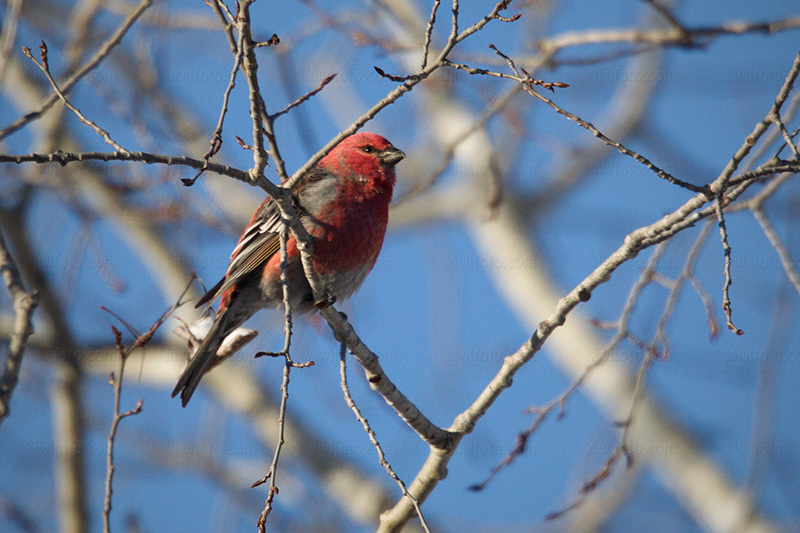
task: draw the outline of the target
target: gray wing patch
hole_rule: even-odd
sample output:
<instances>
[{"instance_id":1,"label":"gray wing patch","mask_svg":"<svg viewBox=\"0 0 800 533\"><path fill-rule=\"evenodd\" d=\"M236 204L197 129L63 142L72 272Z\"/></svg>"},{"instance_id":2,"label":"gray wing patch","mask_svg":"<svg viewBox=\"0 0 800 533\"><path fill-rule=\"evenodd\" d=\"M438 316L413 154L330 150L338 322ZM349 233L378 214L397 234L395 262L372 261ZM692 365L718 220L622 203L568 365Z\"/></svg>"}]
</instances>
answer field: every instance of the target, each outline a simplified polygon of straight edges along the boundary
<instances>
[{"instance_id":1,"label":"gray wing patch","mask_svg":"<svg viewBox=\"0 0 800 533\"><path fill-rule=\"evenodd\" d=\"M278 252L280 245L279 235L280 223L280 213L273 201L269 201L263 205L258 217L261 221L256 223L249 227L232 253L230 263L224 278L205 294L198 302L195 307L199 307L205 304L209 306L220 296L233 287L246 276Z\"/></svg>"}]
</instances>

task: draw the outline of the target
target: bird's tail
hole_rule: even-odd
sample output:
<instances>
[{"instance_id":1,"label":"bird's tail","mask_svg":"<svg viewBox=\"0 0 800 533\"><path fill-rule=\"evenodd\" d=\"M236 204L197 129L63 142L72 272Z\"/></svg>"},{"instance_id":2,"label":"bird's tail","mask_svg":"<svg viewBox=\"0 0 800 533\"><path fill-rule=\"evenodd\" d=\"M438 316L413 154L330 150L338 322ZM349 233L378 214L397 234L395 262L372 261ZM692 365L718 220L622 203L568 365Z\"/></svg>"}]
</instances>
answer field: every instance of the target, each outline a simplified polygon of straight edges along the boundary
<instances>
[{"instance_id":1,"label":"bird's tail","mask_svg":"<svg viewBox=\"0 0 800 533\"><path fill-rule=\"evenodd\" d=\"M173 398L180 393L183 408L187 405L203 376L213 366L212 362L217 357L217 353L228 335L235 330L249 317L236 312L231 308L226 308L217 315L211 328L182 373L172 393Z\"/></svg>"}]
</instances>

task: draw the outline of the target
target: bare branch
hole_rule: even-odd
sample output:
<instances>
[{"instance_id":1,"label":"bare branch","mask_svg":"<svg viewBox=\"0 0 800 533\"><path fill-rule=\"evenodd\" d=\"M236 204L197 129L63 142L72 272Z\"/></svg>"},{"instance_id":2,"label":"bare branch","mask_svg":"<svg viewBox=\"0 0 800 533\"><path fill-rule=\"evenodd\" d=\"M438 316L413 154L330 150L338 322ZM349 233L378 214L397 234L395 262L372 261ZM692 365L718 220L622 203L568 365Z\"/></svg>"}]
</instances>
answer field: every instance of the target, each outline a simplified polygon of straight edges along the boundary
<instances>
[{"instance_id":1,"label":"bare branch","mask_svg":"<svg viewBox=\"0 0 800 533\"><path fill-rule=\"evenodd\" d=\"M48 81L51 85L54 91L63 104L78 117L80 121L91 128L118 152L128 152L111 138L110 134L88 118L78 109L69 102L51 75L48 61L46 44L43 41L40 46L41 54L41 63L37 62L33 56L29 48L23 46L23 53L35 64L43 71Z\"/></svg>"},{"instance_id":2,"label":"bare branch","mask_svg":"<svg viewBox=\"0 0 800 533\"><path fill-rule=\"evenodd\" d=\"M708 188L694 185L679 179L655 165L649 159L626 147L619 142L609 138L598 130L594 125L563 109L549 99L541 95L533 89L533 85L542 85L553 91L553 86L558 87L564 85L554 83L549 85L534 80L523 70L521 75L512 59L505 55L490 44L493 50L507 61L510 69L514 72L516 81L520 82L526 92L545 103L557 112L590 132L606 144L616 149L621 153L628 156L641 163L660 177L671 183L691 191L709 193Z\"/></svg>"},{"instance_id":3,"label":"bare branch","mask_svg":"<svg viewBox=\"0 0 800 533\"><path fill-rule=\"evenodd\" d=\"M19 164L30 162L42 164L47 163L57 163L63 166L69 163L94 160L103 161L135 161L150 164L161 164L171 166L185 166L199 170L205 169L218 174L227 176L252 185L247 172L225 165L214 163L209 163L199 160L183 156L174 156L141 152L89 152L77 153L58 151L47 154L34 154L20 155L0 154L0 163L12 162Z\"/></svg>"},{"instance_id":4,"label":"bare branch","mask_svg":"<svg viewBox=\"0 0 800 533\"><path fill-rule=\"evenodd\" d=\"M250 172L252 182L257 183L264 180L264 169L267 163L267 154L264 143L264 130L262 126L262 117L266 115L264 102L261 95L258 77L258 65L251 33L250 18L250 6L253 0L244 0L238 4L238 28L240 35L240 41L243 52L243 70L248 83L250 99L250 114L253 125L253 159L254 165ZM280 178L285 171L281 172L282 161L279 159L279 155L273 151L273 157L276 161L276 165Z\"/></svg>"},{"instance_id":5,"label":"bare branch","mask_svg":"<svg viewBox=\"0 0 800 533\"><path fill-rule=\"evenodd\" d=\"M395 472L387 460L375 433L355 403L350 393L347 381L346 360L346 345L341 343L340 362L340 366L341 386L345 399L347 405L353 412L367 434L371 443L376 450L381 465L398 485L401 489L405 497L409 498L414 506L415 510L425 532L430 533L430 530L425 520L418 503L408 492L405 484Z\"/></svg>"},{"instance_id":6,"label":"bare branch","mask_svg":"<svg viewBox=\"0 0 800 533\"><path fill-rule=\"evenodd\" d=\"M423 70L426 68L428 61L428 57L432 40L432 34L436 19L436 15L441 3L441 0L434 0L434 4L433 4L430 17L426 28L423 49L423 55L419 70Z\"/></svg>"},{"instance_id":7,"label":"bare branch","mask_svg":"<svg viewBox=\"0 0 800 533\"><path fill-rule=\"evenodd\" d=\"M555 308L545 320L541 322L531 338L514 353L505 358L502 367L470 407L457 416L448 430L453 438L453 444L448 450L433 450L409 488L409 492L420 502L424 501L442 478L447 466L462 438L470 432L504 390L511 386L514 375L538 352L554 330L564 324L568 315L598 287L608 281L617 268L637 256L642 249L663 242L678 232L694 224L688 220L697 221L699 212L710 200L706 193L699 193L680 207L653 224L637 229L625 237L623 245L602 262L590 275L559 300ZM710 191L726 190L731 175L740 161L767 129L761 122L717 178L709 184ZM379 532L398 531L413 513L413 507L402 498L391 510L383 514ZM800 52L776 101L776 106L780 106L788 96L788 91L784 90L800 67ZM742 193L747 183L743 183L736 190L729 192L728 196Z\"/></svg>"},{"instance_id":8,"label":"bare branch","mask_svg":"<svg viewBox=\"0 0 800 533\"><path fill-rule=\"evenodd\" d=\"M736 327L732 321L732 310L729 290L732 283L731 274L731 248L728 242L728 236L724 217L722 209L723 199L726 204L728 200L723 193L718 193L714 205L718 223L724 255L724 271L725 281L723 287L723 308L726 318L727 327L737 335L742 335L744 332Z\"/></svg>"},{"instance_id":9,"label":"bare branch","mask_svg":"<svg viewBox=\"0 0 800 533\"><path fill-rule=\"evenodd\" d=\"M142 0L135 10L131 12L117 31L109 38L92 58L81 68L60 85L63 93L68 93L75 84L99 65L120 42L128 31L138 19L152 4L154 0ZM27 114L15 122L0 131L0 140L20 129L33 120L37 119L52 106L60 98L54 94L46 100L38 109Z\"/></svg>"},{"instance_id":10,"label":"bare branch","mask_svg":"<svg viewBox=\"0 0 800 533\"><path fill-rule=\"evenodd\" d=\"M114 389L114 409L112 422L107 441L107 470L105 484L105 494L103 512L104 533L110 533L110 514L112 506L112 485L115 468L114 459L114 448L117 429L121 421L128 416L139 414L142 409L143 399L140 399L136 406L131 410L121 413L120 406L122 385L126 360L130 352L125 350L121 341L121 333L111 325L112 331L115 337L115 342L120 358L118 374L111 373L109 383Z\"/></svg>"},{"instance_id":11,"label":"bare branch","mask_svg":"<svg viewBox=\"0 0 800 533\"><path fill-rule=\"evenodd\" d=\"M320 313L325 319L339 341L345 344L350 351L364 368L367 380L373 390L377 391L405 422L426 442L436 448L443 450L449 450L453 444L452 436L449 432L438 427L425 417L413 403L401 393L384 372L377 357L361 340L352 327L341 314L330 305L320 309Z\"/></svg>"},{"instance_id":12,"label":"bare branch","mask_svg":"<svg viewBox=\"0 0 800 533\"><path fill-rule=\"evenodd\" d=\"M237 46L237 41L233 34L234 18L228 9L223 0L208 0L206 3L214 12L222 26L229 44L230 48L232 54L237 55L237 50L241 50Z\"/></svg>"},{"instance_id":13,"label":"bare branch","mask_svg":"<svg viewBox=\"0 0 800 533\"><path fill-rule=\"evenodd\" d=\"M286 114L292 109L300 105L324 89L337 75L334 73L322 80L318 87L300 97L286 107L282 110L271 115L272 119L275 119Z\"/></svg>"},{"instance_id":14,"label":"bare branch","mask_svg":"<svg viewBox=\"0 0 800 533\"><path fill-rule=\"evenodd\" d=\"M560 417L566 412L566 403L575 391L579 389L594 370L606 361L629 335L628 325L632 314L641 293L646 286L651 283L656 272L656 268L666 248L663 244L656 247L638 279L632 286L619 317L616 322L605 329L616 329L617 333L613 337L598 355L570 385L556 398L544 406L527 408L526 412L535 413L536 417L529 427L517 435L514 446L504 459L494 467L482 482L471 486L469 490L482 491L494 477L511 464L521 455L525 453L529 439L554 410L558 408Z\"/></svg>"},{"instance_id":15,"label":"bare branch","mask_svg":"<svg viewBox=\"0 0 800 533\"><path fill-rule=\"evenodd\" d=\"M19 378L19 374L28 339L33 332L33 314L38 304L38 299L35 293L29 293L23 284L16 264L6 244L1 230L0 232L0 271L12 300L16 317L4 369L0 379L0 425L10 412L10 401Z\"/></svg>"}]
</instances>

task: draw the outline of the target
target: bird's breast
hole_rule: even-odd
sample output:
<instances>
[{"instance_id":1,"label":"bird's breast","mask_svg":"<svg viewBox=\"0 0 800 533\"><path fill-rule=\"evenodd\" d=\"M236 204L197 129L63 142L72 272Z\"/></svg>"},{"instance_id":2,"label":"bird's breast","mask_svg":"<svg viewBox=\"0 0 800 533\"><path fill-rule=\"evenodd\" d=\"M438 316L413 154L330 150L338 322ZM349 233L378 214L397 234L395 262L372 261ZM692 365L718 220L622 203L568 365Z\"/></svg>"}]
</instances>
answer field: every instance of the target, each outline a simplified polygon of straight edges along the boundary
<instances>
[{"instance_id":1,"label":"bird's breast","mask_svg":"<svg viewBox=\"0 0 800 533\"><path fill-rule=\"evenodd\" d=\"M374 264L382 246L388 221L389 199L380 196L355 198L341 195L331 206L321 212L318 217L320 224L312 230L315 240L313 256L315 267L320 274L343 270L357 270L363 268L368 272Z\"/></svg>"}]
</instances>

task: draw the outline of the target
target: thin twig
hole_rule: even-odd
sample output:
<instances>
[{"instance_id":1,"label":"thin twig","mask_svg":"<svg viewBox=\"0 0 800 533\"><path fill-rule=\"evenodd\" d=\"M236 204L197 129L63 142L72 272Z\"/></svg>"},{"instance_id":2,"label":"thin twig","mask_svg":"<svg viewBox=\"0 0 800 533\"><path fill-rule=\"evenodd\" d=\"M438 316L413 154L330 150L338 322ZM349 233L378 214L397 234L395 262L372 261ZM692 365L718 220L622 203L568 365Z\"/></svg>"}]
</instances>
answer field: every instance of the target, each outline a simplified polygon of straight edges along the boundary
<instances>
[{"instance_id":1,"label":"thin twig","mask_svg":"<svg viewBox=\"0 0 800 533\"><path fill-rule=\"evenodd\" d=\"M363 367L368 382L371 388L380 394L383 398L408 425L428 444L438 449L449 450L453 444L453 436L447 431L437 426L432 422L399 390L384 372L377 357L362 341L343 315L335 309L333 304L318 310L331 328L337 340L344 343L350 351Z\"/></svg>"},{"instance_id":2,"label":"thin twig","mask_svg":"<svg viewBox=\"0 0 800 533\"><path fill-rule=\"evenodd\" d=\"M731 272L731 248L728 241L728 237L726 225L722 207L724 195L720 192L716 197L714 205L718 223L724 255L724 273L725 279L723 287L723 308L726 318L726 326L737 335L742 335L744 332L736 327L732 321L732 309L729 291L732 283ZM727 197L723 202L728 202Z\"/></svg>"},{"instance_id":3,"label":"thin twig","mask_svg":"<svg viewBox=\"0 0 800 533\"><path fill-rule=\"evenodd\" d=\"M36 60L28 47L23 47L23 53L35 64L42 70L57 96L67 108L75 114L81 122L88 126L104 139L105 142L113 147L117 152L126 152L128 151L114 141L108 132L89 119L78 109L70 103L55 81L50 72L46 45L43 40L40 46L41 56L41 64Z\"/></svg>"},{"instance_id":4,"label":"thin twig","mask_svg":"<svg viewBox=\"0 0 800 533\"><path fill-rule=\"evenodd\" d=\"M122 345L121 334L112 324L111 329L115 338L115 346L120 358L120 364L117 377L112 372L108 383L114 387L114 415L107 441L107 468L105 486L105 493L103 513L104 533L110 533L110 514L112 506L113 478L115 470L114 457L114 451L116 434L119 423L126 417L138 414L142 411L143 399L140 399L135 408L120 414L120 402L125 366L127 359L134 350L147 346L163 323L178 309L187 302L186 297L196 277L193 272L186 286L176 301L153 322L148 330L140 334L134 327L112 311L103 306L99 307L121 322L135 338L134 343L126 349Z\"/></svg>"},{"instance_id":5,"label":"thin twig","mask_svg":"<svg viewBox=\"0 0 800 533\"><path fill-rule=\"evenodd\" d=\"M423 50L423 56L421 61L420 70L424 70L426 68L428 61L428 57L432 40L432 34L436 20L436 15L440 6L441 0L434 0L434 2L426 29Z\"/></svg>"},{"instance_id":6,"label":"thin twig","mask_svg":"<svg viewBox=\"0 0 800 533\"><path fill-rule=\"evenodd\" d=\"M208 163L211 157L217 154L221 147L223 142L222 134L224 122L228 109L228 104L230 95L235 85L236 77L241 66L243 55L243 36L240 32L238 45L236 45L234 65L231 71L228 84L224 92L222 104L217 124L211 138L209 150L204 154L203 159ZM208 166L204 166L191 178L182 179L182 183L187 186L192 186L196 181L206 170ZM217 0L213 0L212 5L222 16ZM242 145L242 141L237 137L236 138Z\"/></svg>"},{"instance_id":7,"label":"thin twig","mask_svg":"<svg viewBox=\"0 0 800 533\"><path fill-rule=\"evenodd\" d=\"M265 476L251 485L251 487L259 486L269 480L270 484L264 508L257 523L260 532L264 533L266 529L266 520L272 509L272 503L279 490L276 484L277 472L280 455L284 443L286 406L288 401L289 392L290 372L292 368L306 368L314 365L313 361L300 364L293 361L290 354L292 331L292 309L290 295L290 288L288 276L288 264L287 243L289 236L289 230L287 225L283 223L280 234L280 239L281 279L284 308L284 346L282 351L271 355L284 357L284 367L278 423L278 438L270 468Z\"/></svg>"},{"instance_id":8,"label":"thin twig","mask_svg":"<svg viewBox=\"0 0 800 533\"><path fill-rule=\"evenodd\" d=\"M120 358L119 370L116 377L112 371L108 383L114 387L114 414L107 440L107 470L105 484L105 494L103 512L103 521L104 533L110 533L110 516L112 505L112 483L115 470L114 457L114 448L117 429L121 421L126 417L138 414L142 411L143 399L140 399L134 409L120 414L120 403L125 364L130 351L123 348L121 340L121 334L115 327L110 326L115 338L115 342Z\"/></svg>"},{"instance_id":9,"label":"thin twig","mask_svg":"<svg viewBox=\"0 0 800 533\"><path fill-rule=\"evenodd\" d=\"M124 36L138 19L152 4L154 0L143 0L140 4L133 10L120 27L101 47L97 52L83 67L79 69L63 83L59 85L64 94L68 93L74 85L86 75L97 67L121 41ZM37 119L58 101L59 97L55 94L50 97L36 110L28 113L15 122L0 131L0 140L20 129L33 120Z\"/></svg>"},{"instance_id":10,"label":"thin twig","mask_svg":"<svg viewBox=\"0 0 800 533\"><path fill-rule=\"evenodd\" d=\"M322 80L318 87L308 92L288 105L282 110L271 115L273 120L288 113L292 109L300 105L324 89L337 75L334 73Z\"/></svg>"},{"instance_id":11,"label":"thin twig","mask_svg":"<svg viewBox=\"0 0 800 533\"><path fill-rule=\"evenodd\" d=\"M231 71L228 84L224 92L220 114L217 125L212 136L210 150L203 156L207 162L211 157L217 153L222 143L222 133L224 121L228 110L228 104L230 95L235 85L237 74L241 66L244 51L242 42L243 36L240 34L235 55L234 65Z\"/></svg>"},{"instance_id":12,"label":"thin twig","mask_svg":"<svg viewBox=\"0 0 800 533\"><path fill-rule=\"evenodd\" d=\"M285 354L283 377L281 387L281 398L279 410L278 425L278 438L270 467L268 473L262 478L252 484L251 487L259 486L269 480L270 481L267 498L265 500L265 505L258 519L257 524L260 533L266 533L266 520L272 509L272 503L279 490L275 482L280 454L282 447L285 442L284 432L285 428L286 410L289 394L288 389L290 381L290 374L292 366L290 358Z\"/></svg>"},{"instance_id":13,"label":"thin twig","mask_svg":"<svg viewBox=\"0 0 800 533\"><path fill-rule=\"evenodd\" d=\"M114 387L114 416L108 437L107 458L106 488L103 513L104 533L110 533L110 513L112 505L112 485L115 468L114 459L114 448L117 428L121 420L129 416L138 414L142 411L143 399L140 399L135 408L124 413L120 413L120 400L125 366L127 359L136 349L145 347L151 342L155 334L165 321L172 316L182 306L188 301L187 296L193 283L197 278L193 272L188 282L176 301L153 322L147 331L140 333L122 318L104 306L100 306L100 308L119 320L135 338L135 342L126 349L122 346L120 333L114 326L110 326L115 337L115 346L120 358L120 364L117 377L112 372L108 383Z\"/></svg>"},{"instance_id":14,"label":"thin twig","mask_svg":"<svg viewBox=\"0 0 800 533\"><path fill-rule=\"evenodd\" d=\"M342 342L340 352L340 366L341 386L347 406L351 409L367 434L371 443L376 450L380 463L384 468L392 479L396 482L401 489L405 497L409 498L412 503L419 518L424 531L430 533L430 530L425 520L417 501L408 491L405 484L402 480L395 472L388 461L375 433L355 403L350 393L347 380L346 359L346 354L347 350L346 345Z\"/></svg>"},{"instance_id":15,"label":"thin twig","mask_svg":"<svg viewBox=\"0 0 800 533\"><path fill-rule=\"evenodd\" d=\"M780 116L780 114L776 111L770 118L776 126L782 135L784 140L789 147L793 154L796 161L800 161L800 153L797 146L792 139L793 135L790 135L783 121Z\"/></svg>"},{"instance_id":16,"label":"thin twig","mask_svg":"<svg viewBox=\"0 0 800 533\"><path fill-rule=\"evenodd\" d=\"M679 179L657 166L648 159L637 152L626 147L621 143L609 138L597 129L594 125L567 111L533 89L533 85L542 84L529 76L524 70L520 73L512 59L501 52L494 45L489 46L506 61L510 69L514 72L516 81L520 82L526 92L545 103L561 115L589 131L607 145L612 147L624 155L628 156L642 164L661 178L671 183L696 193L708 193L708 187L694 185Z\"/></svg>"}]
</instances>

